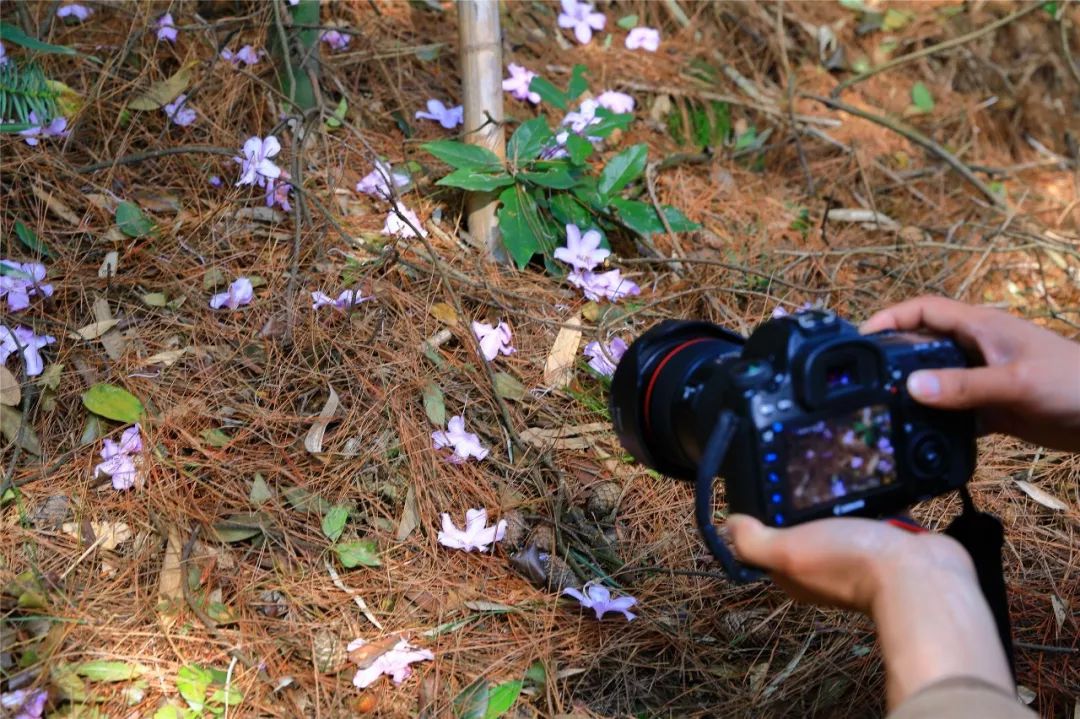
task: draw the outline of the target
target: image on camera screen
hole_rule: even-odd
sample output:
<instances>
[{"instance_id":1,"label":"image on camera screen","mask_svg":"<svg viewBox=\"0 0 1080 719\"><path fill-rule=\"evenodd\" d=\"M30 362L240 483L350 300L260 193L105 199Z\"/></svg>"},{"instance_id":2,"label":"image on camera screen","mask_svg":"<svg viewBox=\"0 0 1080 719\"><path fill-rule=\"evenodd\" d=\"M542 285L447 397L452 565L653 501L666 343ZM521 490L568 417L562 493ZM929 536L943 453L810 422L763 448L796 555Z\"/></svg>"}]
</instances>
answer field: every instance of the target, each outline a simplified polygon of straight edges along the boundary
<instances>
[{"instance_id":1,"label":"image on camera screen","mask_svg":"<svg viewBox=\"0 0 1080 719\"><path fill-rule=\"evenodd\" d=\"M887 405L870 405L845 416L821 420L813 424L791 428L783 434L788 456L787 468L790 502L793 509L802 510L824 504L831 504L848 496L888 485L896 480L894 449L891 443L890 413Z\"/></svg>"}]
</instances>

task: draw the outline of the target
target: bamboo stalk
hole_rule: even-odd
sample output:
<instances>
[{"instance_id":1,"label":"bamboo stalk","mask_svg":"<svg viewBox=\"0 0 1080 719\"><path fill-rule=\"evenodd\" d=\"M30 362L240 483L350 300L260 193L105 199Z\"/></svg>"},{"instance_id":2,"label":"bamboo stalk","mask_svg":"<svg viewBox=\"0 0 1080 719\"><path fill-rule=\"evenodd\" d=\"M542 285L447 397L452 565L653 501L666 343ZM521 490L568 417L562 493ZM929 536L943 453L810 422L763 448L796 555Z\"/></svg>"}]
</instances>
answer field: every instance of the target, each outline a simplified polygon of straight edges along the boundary
<instances>
[{"instance_id":1,"label":"bamboo stalk","mask_svg":"<svg viewBox=\"0 0 1080 719\"><path fill-rule=\"evenodd\" d=\"M501 158L505 158L505 142L503 126L503 111L501 37L498 0L460 0L458 4L463 96L465 138L467 142L487 147ZM496 221L497 194L473 192L467 195L466 204L469 231L475 243L487 249L491 258L502 263L508 261Z\"/></svg>"}]
</instances>

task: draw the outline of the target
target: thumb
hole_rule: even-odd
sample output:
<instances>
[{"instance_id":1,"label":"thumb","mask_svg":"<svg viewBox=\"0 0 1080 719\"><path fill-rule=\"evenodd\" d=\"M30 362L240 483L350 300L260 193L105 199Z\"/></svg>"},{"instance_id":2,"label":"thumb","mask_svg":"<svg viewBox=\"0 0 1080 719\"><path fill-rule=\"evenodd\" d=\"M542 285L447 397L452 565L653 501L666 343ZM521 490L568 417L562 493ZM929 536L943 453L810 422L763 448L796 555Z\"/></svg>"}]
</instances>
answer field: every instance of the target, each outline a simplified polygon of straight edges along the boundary
<instances>
[{"instance_id":1,"label":"thumb","mask_svg":"<svg viewBox=\"0 0 1080 719\"><path fill-rule=\"evenodd\" d=\"M1018 383L1006 364L1001 366L964 369L922 370L912 373L907 380L907 389L913 398L925 405L948 409L967 409L1008 402L1017 399Z\"/></svg>"},{"instance_id":2,"label":"thumb","mask_svg":"<svg viewBox=\"0 0 1080 719\"><path fill-rule=\"evenodd\" d=\"M776 560L777 549L776 545L778 530L766 526L754 517L740 514L732 514L728 519L726 523L734 545L740 558L745 562L766 569L772 569Z\"/></svg>"}]
</instances>

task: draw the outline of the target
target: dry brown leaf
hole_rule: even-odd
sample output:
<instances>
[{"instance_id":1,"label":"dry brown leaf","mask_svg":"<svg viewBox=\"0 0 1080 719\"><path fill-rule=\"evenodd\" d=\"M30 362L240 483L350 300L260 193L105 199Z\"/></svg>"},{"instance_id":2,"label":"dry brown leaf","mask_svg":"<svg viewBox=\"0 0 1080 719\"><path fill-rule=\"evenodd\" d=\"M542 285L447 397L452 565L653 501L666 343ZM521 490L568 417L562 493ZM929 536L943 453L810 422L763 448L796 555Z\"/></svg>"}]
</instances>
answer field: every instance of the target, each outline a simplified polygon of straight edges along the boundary
<instances>
[{"instance_id":1,"label":"dry brown leaf","mask_svg":"<svg viewBox=\"0 0 1080 719\"><path fill-rule=\"evenodd\" d=\"M8 442L13 442L29 453L40 456L42 452L39 440L34 430L29 424L24 422L22 412L6 405L0 405L0 432Z\"/></svg>"},{"instance_id":2,"label":"dry brown leaf","mask_svg":"<svg viewBox=\"0 0 1080 719\"><path fill-rule=\"evenodd\" d=\"M158 609L160 621L167 627L173 624L179 611L184 604L183 587L183 573L181 567L182 546L183 542L179 530L175 527L169 526L166 548L159 576L158 597Z\"/></svg>"},{"instance_id":3,"label":"dry brown leaf","mask_svg":"<svg viewBox=\"0 0 1080 719\"><path fill-rule=\"evenodd\" d=\"M99 338L118 324L120 320L114 319L93 322L77 330L69 335L73 339L94 340Z\"/></svg>"},{"instance_id":4,"label":"dry brown leaf","mask_svg":"<svg viewBox=\"0 0 1080 719\"><path fill-rule=\"evenodd\" d=\"M398 526L395 540L400 542L406 539L415 529L419 524L417 505L414 486L410 485L407 490L401 517Z\"/></svg>"},{"instance_id":5,"label":"dry brown leaf","mask_svg":"<svg viewBox=\"0 0 1080 719\"><path fill-rule=\"evenodd\" d=\"M126 341L121 331L110 329L103 333L99 338L109 358L117 362L123 357L126 346ZM93 307L95 319L99 322L114 321L108 302L102 297L96 297Z\"/></svg>"},{"instance_id":6,"label":"dry brown leaf","mask_svg":"<svg viewBox=\"0 0 1080 719\"><path fill-rule=\"evenodd\" d=\"M333 387L328 385L329 389L329 395L318 417L313 423L306 436L304 442L305 449L311 454L319 454L323 451L322 444L325 432L339 405L339 398Z\"/></svg>"},{"instance_id":7,"label":"dry brown leaf","mask_svg":"<svg viewBox=\"0 0 1080 719\"><path fill-rule=\"evenodd\" d=\"M547 357L543 372L543 379L545 386L555 389L560 389L569 385L573 377L573 370L581 340L582 334L580 327L581 321L581 316L579 312L566 322L567 326L561 328Z\"/></svg>"},{"instance_id":8,"label":"dry brown leaf","mask_svg":"<svg viewBox=\"0 0 1080 719\"><path fill-rule=\"evenodd\" d=\"M1026 481L1022 480L1014 480L1021 490L1032 499L1043 506L1056 511L1064 511L1069 509L1069 505L1041 488Z\"/></svg>"},{"instance_id":9,"label":"dry brown leaf","mask_svg":"<svg viewBox=\"0 0 1080 719\"><path fill-rule=\"evenodd\" d=\"M388 652L395 647L399 640L398 636L391 636L368 643L348 653L349 660L357 665L359 669L364 669L369 667L381 656Z\"/></svg>"},{"instance_id":10,"label":"dry brown leaf","mask_svg":"<svg viewBox=\"0 0 1080 719\"><path fill-rule=\"evenodd\" d=\"M449 304L442 302L432 304L428 309L429 313L434 317L445 324L450 325L456 325L458 321L458 317L454 308Z\"/></svg>"},{"instance_id":11,"label":"dry brown leaf","mask_svg":"<svg viewBox=\"0 0 1080 719\"><path fill-rule=\"evenodd\" d=\"M609 424L602 422L574 426L550 429L546 428L529 428L521 432L520 436L523 441L539 449L573 449L578 450L587 448L595 444L596 434L602 433L610 429Z\"/></svg>"},{"instance_id":12,"label":"dry brown leaf","mask_svg":"<svg viewBox=\"0 0 1080 719\"><path fill-rule=\"evenodd\" d=\"M1062 628L1068 615L1066 602L1057 595L1051 595L1051 603L1056 623L1056 630L1059 637Z\"/></svg>"},{"instance_id":13,"label":"dry brown leaf","mask_svg":"<svg viewBox=\"0 0 1080 719\"><path fill-rule=\"evenodd\" d=\"M32 190L35 196L44 203L49 210L62 219L75 226L81 225L81 218L69 207L51 193L38 184L34 184Z\"/></svg>"},{"instance_id":14,"label":"dry brown leaf","mask_svg":"<svg viewBox=\"0 0 1080 719\"><path fill-rule=\"evenodd\" d=\"M141 361L141 365L159 364L165 366L169 366L173 364L186 354L191 348L183 348L181 349L169 350L157 353Z\"/></svg>"},{"instance_id":15,"label":"dry brown leaf","mask_svg":"<svg viewBox=\"0 0 1080 719\"><path fill-rule=\"evenodd\" d=\"M120 522L90 522L89 525L96 539L94 543L101 548L110 551L132 538L133 534L129 524ZM62 532L79 540L82 540L82 529L80 523L68 522L61 526Z\"/></svg>"},{"instance_id":16,"label":"dry brown leaf","mask_svg":"<svg viewBox=\"0 0 1080 719\"><path fill-rule=\"evenodd\" d=\"M99 279L107 279L110 277L115 277L117 273L118 263L118 251L109 251L106 255L97 273Z\"/></svg>"},{"instance_id":17,"label":"dry brown leaf","mask_svg":"<svg viewBox=\"0 0 1080 719\"><path fill-rule=\"evenodd\" d=\"M18 406L21 399L21 391L19 383L16 377L4 366L0 364L0 404L11 406Z\"/></svg>"}]
</instances>

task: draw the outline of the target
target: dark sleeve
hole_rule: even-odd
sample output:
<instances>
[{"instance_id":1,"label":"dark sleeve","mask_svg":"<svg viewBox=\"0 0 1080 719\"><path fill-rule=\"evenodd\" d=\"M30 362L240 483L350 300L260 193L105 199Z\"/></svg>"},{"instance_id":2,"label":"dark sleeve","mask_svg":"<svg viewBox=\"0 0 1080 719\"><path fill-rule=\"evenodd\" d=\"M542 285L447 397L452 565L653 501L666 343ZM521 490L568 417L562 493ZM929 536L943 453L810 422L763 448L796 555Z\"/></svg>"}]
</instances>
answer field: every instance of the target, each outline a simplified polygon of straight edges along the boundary
<instances>
[{"instance_id":1,"label":"dark sleeve","mask_svg":"<svg viewBox=\"0 0 1080 719\"><path fill-rule=\"evenodd\" d=\"M1036 719L1037 715L999 687L979 679L966 677L954 677L937 682L907 698L901 705L888 715L887 719Z\"/></svg>"}]
</instances>

